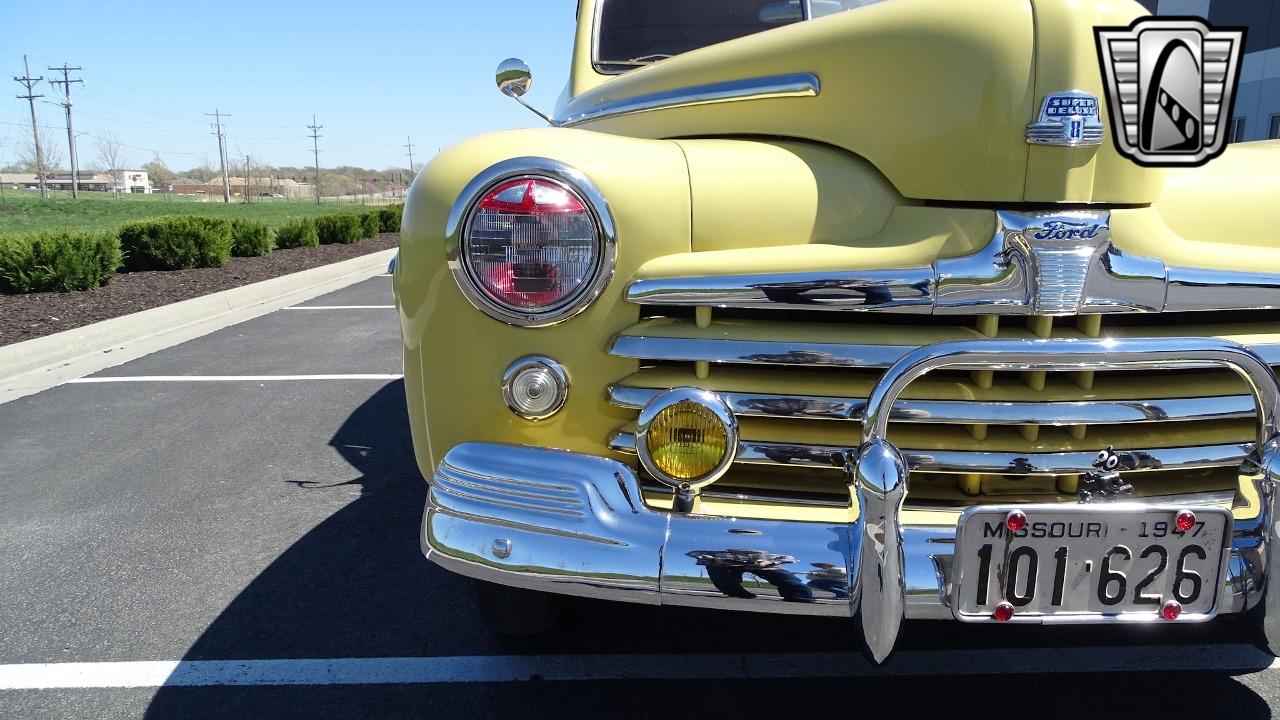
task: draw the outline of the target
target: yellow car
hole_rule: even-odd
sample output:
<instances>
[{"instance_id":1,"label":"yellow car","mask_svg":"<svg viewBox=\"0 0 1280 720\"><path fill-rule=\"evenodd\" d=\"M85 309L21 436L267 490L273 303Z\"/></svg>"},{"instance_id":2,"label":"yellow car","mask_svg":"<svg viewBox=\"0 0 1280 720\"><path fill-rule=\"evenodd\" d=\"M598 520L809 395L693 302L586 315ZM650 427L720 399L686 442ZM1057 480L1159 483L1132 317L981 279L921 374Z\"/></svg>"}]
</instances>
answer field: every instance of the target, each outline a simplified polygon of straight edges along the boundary
<instances>
[{"instance_id":1,"label":"yellow car","mask_svg":"<svg viewBox=\"0 0 1280 720\"><path fill-rule=\"evenodd\" d=\"M431 486L420 539L430 561L477 580L478 600L493 628L513 634L547 629L561 595L666 605L849 618L875 662L889 657L904 619L947 619L975 623L1193 623L1229 613L1255 613L1264 645L1280 649L1276 507L1280 345L1280 142L1244 143L1169 169L1143 163L1123 76L1113 102L1107 73L1138 72L1122 45L1107 45L1100 28L1127 28L1146 11L1128 0L581 0L569 84L546 128L486 134L440 152L408 192L394 281L404 338L405 382L417 462ZM1214 135L1213 102L1186 123L1172 86L1154 96L1189 134ZM500 89L517 100L531 82L528 69L513 59L498 68ZM1232 66L1207 44L1206 71L1229 77Z\"/></svg>"}]
</instances>

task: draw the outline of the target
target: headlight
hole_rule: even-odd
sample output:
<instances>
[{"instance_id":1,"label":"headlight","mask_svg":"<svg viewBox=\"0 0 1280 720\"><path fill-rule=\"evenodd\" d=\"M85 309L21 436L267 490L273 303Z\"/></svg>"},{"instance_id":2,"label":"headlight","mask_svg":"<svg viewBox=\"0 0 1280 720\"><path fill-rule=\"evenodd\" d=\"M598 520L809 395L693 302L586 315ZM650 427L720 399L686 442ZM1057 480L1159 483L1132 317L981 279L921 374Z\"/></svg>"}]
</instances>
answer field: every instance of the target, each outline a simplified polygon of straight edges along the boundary
<instances>
[{"instance_id":1,"label":"headlight","mask_svg":"<svg viewBox=\"0 0 1280 720\"><path fill-rule=\"evenodd\" d=\"M450 265L459 287L477 308L504 322L524 326L541 326L563 321L584 309L597 297L612 274L616 248L612 222L603 198L584 176L565 165L547 159L525 158L499 163L476 178L463 193L450 216Z\"/></svg>"}]
</instances>

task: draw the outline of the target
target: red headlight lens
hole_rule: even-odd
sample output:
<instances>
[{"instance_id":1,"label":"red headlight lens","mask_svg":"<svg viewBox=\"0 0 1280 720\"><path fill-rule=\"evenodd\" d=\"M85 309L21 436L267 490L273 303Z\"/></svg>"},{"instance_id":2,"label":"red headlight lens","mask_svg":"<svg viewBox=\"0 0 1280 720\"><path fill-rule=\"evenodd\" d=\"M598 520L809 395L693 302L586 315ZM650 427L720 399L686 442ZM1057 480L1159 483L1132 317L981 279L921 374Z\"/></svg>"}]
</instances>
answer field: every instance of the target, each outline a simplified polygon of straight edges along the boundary
<instances>
[{"instance_id":1,"label":"red headlight lens","mask_svg":"<svg viewBox=\"0 0 1280 720\"><path fill-rule=\"evenodd\" d=\"M588 288L600 269L600 236L594 216L574 190L550 178L522 177L501 182L486 192L475 206L464 240L463 256L470 273L479 289L494 303L509 310L530 314L551 313L573 302Z\"/></svg>"}]
</instances>

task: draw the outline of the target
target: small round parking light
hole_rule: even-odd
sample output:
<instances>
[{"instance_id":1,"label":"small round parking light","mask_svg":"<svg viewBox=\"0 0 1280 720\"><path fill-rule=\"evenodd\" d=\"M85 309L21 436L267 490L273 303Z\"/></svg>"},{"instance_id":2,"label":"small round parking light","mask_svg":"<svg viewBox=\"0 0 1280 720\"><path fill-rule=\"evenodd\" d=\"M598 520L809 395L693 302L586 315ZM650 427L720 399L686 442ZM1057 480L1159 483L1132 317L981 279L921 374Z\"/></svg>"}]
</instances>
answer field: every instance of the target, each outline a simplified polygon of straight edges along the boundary
<instances>
[{"instance_id":1,"label":"small round parking light","mask_svg":"<svg viewBox=\"0 0 1280 720\"><path fill-rule=\"evenodd\" d=\"M1006 521L1006 525L1008 530L1013 533L1019 532L1026 527L1028 520L1027 516L1023 511L1014 509L1007 514Z\"/></svg>"},{"instance_id":2,"label":"small round parking light","mask_svg":"<svg viewBox=\"0 0 1280 720\"><path fill-rule=\"evenodd\" d=\"M992 617L999 622L1008 622L1014 615L1014 606L1008 602L1000 602L995 606Z\"/></svg>"},{"instance_id":3,"label":"small round parking light","mask_svg":"<svg viewBox=\"0 0 1280 720\"><path fill-rule=\"evenodd\" d=\"M525 356L512 363L503 374L502 393L507 406L516 414L528 420L542 420L552 415L564 405L569 389L568 375L560 364L549 358L541 356Z\"/></svg>"},{"instance_id":4,"label":"small round parking light","mask_svg":"<svg viewBox=\"0 0 1280 720\"><path fill-rule=\"evenodd\" d=\"M1195 513L1189 510L1180 510L1175 517L1175 525L1178 531L1183 532L1187 532L1195 526L1197 520Z\"/></svg>"},{"instance_id":5,"label":"small round parking light","mask_svg":"<svg viewBox=\"0 0 1280 720\"><path fill-rule=\"evenodd\" d=\"M1163 605L1160 612L1161 617L1166 620L1171 621L1176 620L1181 614L1183 609L1181 604L1175 600L1170 600Z\"/></svg>"}]
</instances>

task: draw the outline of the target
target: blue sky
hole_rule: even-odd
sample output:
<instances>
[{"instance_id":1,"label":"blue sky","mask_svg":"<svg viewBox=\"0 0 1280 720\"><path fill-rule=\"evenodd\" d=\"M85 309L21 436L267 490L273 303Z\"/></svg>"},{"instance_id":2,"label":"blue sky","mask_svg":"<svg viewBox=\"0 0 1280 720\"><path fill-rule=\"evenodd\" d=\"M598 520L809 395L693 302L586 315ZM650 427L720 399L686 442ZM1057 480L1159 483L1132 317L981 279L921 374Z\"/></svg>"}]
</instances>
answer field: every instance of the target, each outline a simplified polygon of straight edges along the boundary
<instances>
[{"instance_id":1,"label":"blue sky","mask_svg":"<svg viewBox=\"0 0 1280 720\"><path fill-rule=\"evenodd\" d=\"M37 0L5 3L0 24L0 71L6 92L0 98L0 166L13 160L21 137L30 133L27 102L14 98L23 88L10 77L22 74L22 53L30 55L31 75L50 77L48 65L82 65L85 85L73 87L74 126L77 133L82 166L94 158L92 134L110 128L126 146L124 157L135 166L149 161L155 149L172 169L187 169L207 159L217 166L217 143L203 114L217 108L233 116L226 121L230 154L278 165L311 164L308 125L314 112L322 125L321 162L324 166L407 167L406 136L412 137L416 163L464 137L496 129L539 126L540 120L497 92L492 80L495 67L506 56L522 57L534 68L534 87L526 99L549 111L567 81L576 3L572 0L491 0L485 3L439 0L408 2L265 1L254 3L156 2L148 0L132 3ZM65 121L61 106L37 102L38 119L66 151ZM58 91L43 81L37 87L47 101L60 100Z\"/></svg>"}]
</instances>

